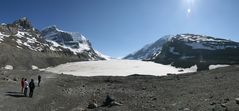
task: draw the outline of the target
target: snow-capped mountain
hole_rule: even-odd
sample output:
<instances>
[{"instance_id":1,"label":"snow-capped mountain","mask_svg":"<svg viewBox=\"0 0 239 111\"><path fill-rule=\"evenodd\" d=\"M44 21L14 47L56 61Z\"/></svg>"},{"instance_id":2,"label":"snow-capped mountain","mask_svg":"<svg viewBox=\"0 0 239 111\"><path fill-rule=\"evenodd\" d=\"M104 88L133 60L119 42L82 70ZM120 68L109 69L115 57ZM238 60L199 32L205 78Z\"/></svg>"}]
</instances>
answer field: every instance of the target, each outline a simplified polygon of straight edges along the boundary
<instances>
[{"instance_id":1,"label":"snow-capped mountain","mask_svg":"<svg viewBox=\"0 0 239 111\"><path fill-rule=\"evenodd\" d=\"M98 60L109 59L108 57L100 53L92 48L90 41L85 38L82 34L74 32L69 32L58 29L56 26L51 26L46 28L41 31L41 36L45 38L48 42L50 42L54 44L54 46L60 46L70 50L71 51L75 54L78 55L85 54L86 57L87 55L89 59L90 57L90 60Z\"/></svg>"},{"instance_id":2,"label":"snow-capped mountain","mask_svg":"<svg viewBox=\"0 0 239 111\"><path fill-rule=\"evenodd\" d=\"M179 67L187 68L192 66L197 65L199 71L200 70L204 70L209 68L209 65L224 64L239 64L239 43L229 40L208 36L192 34L179 34L175 36L171 36L167 41L162 44L160 44L161 48L160 52L155 56L154 55L156 54L151 53L151 57L149 60L164 64L170 64L174 66ZM150 49L154 49L154 47L150 47Z\"/></svg>"},{"instance_id":3,"label":"snow-capped mountain","mask_svg":"<svg viewBox=\"0 0 239 111\"><path fill-rule=\"evenodd\" d=\"M74 33L66 32L60 30L55 27L49 27L48 30L40 31L33 27L30 21L25 17L24 17L9 24L3 23L0 26L0 67L4 67L4 65L11 65L14 67L25 67L29 68L32 65L38 65L38 67L46 67L72 61L91 60L103 60L107 59L104 55L100 53L95 51L91 46L90 42L82 35L78 33Z\"/></svg>"},{"instance_id":4,"label":"snow-capped mountain","mask_svg":"<svg viewBox=\"0 0 239 111\"><path fill-rule=\"evenodd\" d=\"M161 38L155 42L150 44L145 45L144 47L137 51L124 57L124 59L139 60L149 60L153 59L158 55L159 55L164 44L171 39L172 36L170 35L166 35L168 36L165 36Z\"/></svg>"},{"instance_id":5,"label":"snow-capped mountain","mask_svg":"<svg viewBox=\"0 0 239 111\"><path fill-rule=\"evenodd\" d=\"M50 45L40 36L40 32L34 28L33 27L30 21L25 17L18 20L17 20L11 24L4 24L0 25L0 42L3 44L7 44L16 47L20 49L27 49L41 52L41 51L49 49Z\"/></svg>"}]
</instances>

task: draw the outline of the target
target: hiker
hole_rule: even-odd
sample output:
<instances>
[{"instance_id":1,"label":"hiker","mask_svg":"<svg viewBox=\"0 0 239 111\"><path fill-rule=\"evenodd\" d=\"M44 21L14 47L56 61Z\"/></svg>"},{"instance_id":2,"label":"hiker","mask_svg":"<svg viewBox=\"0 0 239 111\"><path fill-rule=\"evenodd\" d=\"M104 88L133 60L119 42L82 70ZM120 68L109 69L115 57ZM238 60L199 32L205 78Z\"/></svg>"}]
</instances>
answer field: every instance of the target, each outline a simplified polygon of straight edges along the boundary
<instances>
[{"instance_id":1,"label":"hiker","mask_svg":"<svg viewBox=\"0 0 239 111\"><path fill-rule=\"evenodd\" d=\"M38 75L38 87L40 87L41 77L42 76Z\"/></svg>"},{"instance_id":2,"label":"hiker","mask_svg":"<svg viewBox=\"0 0 239 111\"><path fill-rule=\"evenodd\" d=\"M32 97L33 96L33 92L35 87L34 80L32 78L31 81L29 84L30 92L29 93L29 97Z\"/></svg>"},{"instance_id":3,"label":"hiker","mask_svg":"<svg viewBox=\"0 0 239 111\"><path fill-rule=\"evenodd\" d=\"M24 95L26 98L27 94L27 93L29 85L27 79L25 79L24 84Z\"/></svg>"},{"instance_id":4,"label":"hiker","mask_svg":"<svg viewBox=\"0 0 239 111\"><path fill-rule=\"evenodd\" d=\"M22 78L21 81L21 93L23 93L24 87L24 78Z\"/></svg>"}]
</instances>

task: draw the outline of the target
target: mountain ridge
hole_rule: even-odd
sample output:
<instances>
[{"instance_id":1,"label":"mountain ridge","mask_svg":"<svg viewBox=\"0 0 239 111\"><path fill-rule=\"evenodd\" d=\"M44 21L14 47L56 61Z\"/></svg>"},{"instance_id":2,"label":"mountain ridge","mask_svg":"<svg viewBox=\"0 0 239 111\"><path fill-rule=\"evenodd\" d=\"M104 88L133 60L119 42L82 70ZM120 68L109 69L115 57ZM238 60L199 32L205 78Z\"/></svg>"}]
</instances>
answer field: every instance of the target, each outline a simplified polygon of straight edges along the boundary
<instances>
[{"instance_id":1,"label":"mountain ridge","mask_svg":"<svg viewBox=\"0 0 239 111\"><path fill-rule=\"evenodd\" d=\"M239 56L239 43L231 40L223 39L204 35L192 34L179 34L172 37L166 42L163 45L161 44L162 47L159 47L160 52L155 57L153 53L150 53L152 57L148 59L140 59L142 60L146 60L153 61L159 63L166 64L170 64L176 67L178 67L187 68L197 64L198 70L208 70L209 65L224 64L232 65L235 64L239 64L239 59L236 58Z\"/></svg>"},{"instance_id":2,"label":"mountain ridge","mask_svg":"<svg viewBox=\"0 0 239 111\"><path fill-rule=\"evenodd\" d=\"M76 48L70 48L64 44L60 44L58 41L50 40L47 39L42 36L42 32L34 27L30 21L25 17L24 17L17 20L12 23L5 24L5 23L0 25L0 44L1 46L0 51L5 52L0 54L0 63L1 63L0 67L4 67L4 65L11 65L16 68L27 68L27 69L31 68L31 65L37 66L41 68L46 67L57 65L63 63L72 61L93 60L106 60L106 58L102 56L103 54L96 53L94 49L91 47L91 43L84 37L80 38L82 42L87 44L81 44L80 43L80 40L78 40L78 45L79 43L80 45ZM63 31L62 30L62 35L64 35L65 39L73 40L72 35ZM77 53L77 48L81 47L82 47L85 45L87 46L89 50L85 50L79 51ZM69 42L69 45L74 44L74 43ZM12 57L7 55L15 55ZM21 60L24 60L28 62L24 62ZM5 50L4 48L8 49L9 50ZM35 59L31 61L30 59Z\"/></svg>"}]
</instances>

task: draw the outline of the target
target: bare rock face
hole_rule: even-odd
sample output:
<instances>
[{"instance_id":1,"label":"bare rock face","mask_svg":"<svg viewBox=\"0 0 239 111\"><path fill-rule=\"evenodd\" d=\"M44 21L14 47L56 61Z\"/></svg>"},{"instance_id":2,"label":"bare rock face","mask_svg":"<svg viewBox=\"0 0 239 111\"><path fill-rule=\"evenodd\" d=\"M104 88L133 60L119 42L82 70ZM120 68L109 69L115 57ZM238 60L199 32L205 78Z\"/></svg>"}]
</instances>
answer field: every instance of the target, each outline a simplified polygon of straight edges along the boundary
<instances>
[{"instance_id":1,"label":"bare rock face","mask_svg":"<svg viewBox=\"0 0 239 111\"><path fill-rule=\"evenodd\" d=\"M20 18L20 19L15 21L14 23L13 21L13 24L23 28L24 29L32 29L33 27L31 23L27 18L28 17L22 17L24 18Z\"/></svg>"},{"instance_id":2,"label":"bare rock face","mask_svg":"<svg viewBox=\"0 0 239 111\"><path fill-rule=\"evenodd\" d=\"M2 34L9 35L13 35L17 34L18 30L18 26L17 28L16 26L11 24L6 24L8 25L0 25L0 31Z\"/></svg>"}]
</instances>

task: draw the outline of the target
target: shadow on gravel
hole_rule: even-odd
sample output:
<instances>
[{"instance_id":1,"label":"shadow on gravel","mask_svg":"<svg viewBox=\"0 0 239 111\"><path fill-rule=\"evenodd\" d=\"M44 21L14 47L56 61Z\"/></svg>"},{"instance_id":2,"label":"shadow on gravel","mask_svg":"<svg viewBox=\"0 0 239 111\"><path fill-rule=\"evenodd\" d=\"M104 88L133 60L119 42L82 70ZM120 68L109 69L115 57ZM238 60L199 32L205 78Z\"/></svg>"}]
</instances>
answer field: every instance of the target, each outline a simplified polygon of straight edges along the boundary
<instances>
[{"instance_id":1,"label":"shadow on gravel","mask_svg":"<svg viewBox=\"0 0 239 111\"><path fill-rule=\"evenodd\" d=\"M6 96L17 97L15 98L22 97L26 97L22 94L24 93L18 92L6 92L5 96L6 94Z\"/></svg>"}]
</instances>

